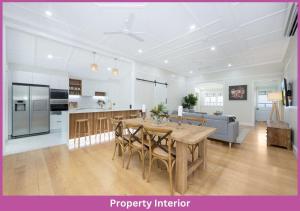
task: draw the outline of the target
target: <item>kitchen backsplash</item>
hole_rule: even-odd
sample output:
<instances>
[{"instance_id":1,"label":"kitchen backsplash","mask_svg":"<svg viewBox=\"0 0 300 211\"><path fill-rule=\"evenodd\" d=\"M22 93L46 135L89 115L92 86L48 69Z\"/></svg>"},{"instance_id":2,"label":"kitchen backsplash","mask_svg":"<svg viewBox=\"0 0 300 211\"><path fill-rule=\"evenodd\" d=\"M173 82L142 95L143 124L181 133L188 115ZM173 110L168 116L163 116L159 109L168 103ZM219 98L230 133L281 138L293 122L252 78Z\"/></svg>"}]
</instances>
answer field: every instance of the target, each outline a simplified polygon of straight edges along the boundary
<instances>
[{"instance_id":1,"label":"kitchen backsplash","mask_svg":"<svg viewBox=\"0 0 300 211\"><path fill-rule=\"evenodd\" d=\"M96 97L84 96L76 97L70 97L69 99L69 103L73 103L74 106L77 102L77 108L100 108L100 107L97 102L99 100L99 96L98 98ZM104 96L104 101L107 102L106 98ZM106 104L105 107L107 106Z\"/></svg>"}]
</instances>

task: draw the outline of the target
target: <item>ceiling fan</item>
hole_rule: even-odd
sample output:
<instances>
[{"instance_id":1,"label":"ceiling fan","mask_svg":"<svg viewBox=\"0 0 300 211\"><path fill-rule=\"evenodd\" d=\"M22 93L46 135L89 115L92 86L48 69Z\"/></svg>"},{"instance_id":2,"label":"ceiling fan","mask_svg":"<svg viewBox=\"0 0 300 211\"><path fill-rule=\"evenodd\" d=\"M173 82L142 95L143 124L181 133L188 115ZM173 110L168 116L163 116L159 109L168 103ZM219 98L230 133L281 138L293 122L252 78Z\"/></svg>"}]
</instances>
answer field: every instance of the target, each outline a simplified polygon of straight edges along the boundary
<instances>
[{"instance_id":1,"label":"ceiling fan","mask_svg":"<svg viewBox=\"0 0 300 211\"><path fill-rule=\"evenodd\" d=\"M125 20L124 24L124 28L119 31L104 32L105 35L125 35L138 41L143 42L144 40L144 39L137 35L142 34L146 33L144 32L137 32L131 31L132 26L135 18L134 14L130 14L128 18Z\"/></svg>"}]
</instances>

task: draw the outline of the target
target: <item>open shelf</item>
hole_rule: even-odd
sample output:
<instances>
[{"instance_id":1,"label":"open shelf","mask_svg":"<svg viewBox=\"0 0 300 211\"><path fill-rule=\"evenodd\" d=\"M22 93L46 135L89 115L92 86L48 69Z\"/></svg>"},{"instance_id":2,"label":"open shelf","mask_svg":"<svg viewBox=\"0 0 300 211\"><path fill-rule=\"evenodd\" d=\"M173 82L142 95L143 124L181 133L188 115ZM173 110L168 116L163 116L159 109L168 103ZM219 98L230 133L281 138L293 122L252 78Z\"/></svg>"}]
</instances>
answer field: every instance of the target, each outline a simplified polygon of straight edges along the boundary
<instances>
[{"instance_id":1,"label":"open shelf","mask_svg":"<svg viewBox=\"0 0 300 211\"><path fill-rule=\"evenodd\" d=\"M82 95L82 81L77 79L69 79L69 95Z\"/></svg>"}]
</instances>

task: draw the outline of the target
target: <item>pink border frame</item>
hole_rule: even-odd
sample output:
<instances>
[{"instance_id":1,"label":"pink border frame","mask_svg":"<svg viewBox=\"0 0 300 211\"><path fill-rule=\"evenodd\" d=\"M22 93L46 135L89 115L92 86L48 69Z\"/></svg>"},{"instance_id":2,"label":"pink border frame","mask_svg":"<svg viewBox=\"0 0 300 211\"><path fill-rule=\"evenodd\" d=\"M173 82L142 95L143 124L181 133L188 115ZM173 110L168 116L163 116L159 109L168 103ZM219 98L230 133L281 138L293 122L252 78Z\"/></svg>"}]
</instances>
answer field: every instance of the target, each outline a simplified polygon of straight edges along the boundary
<instances>
[{"instance_id":1,"label":"pink border frame","mask_svg":"<svg viewBox=\"0 0 300 211\"><path fill-rule=\"evenodd\" d=\"M174 200L179 199L186 200L190 200L192 205L188 210L213 210L232 211L236 210L251 211L260 209L276 211L288 210L295 211L300 209L299 184L299 161L298 164L298 196L3 196L3 186L2 161L3 157L1 155L0 160L0 177L1 181L0 186L1 190L0 201L0 210L7 211L26 210L35 211L39 210L48 211L52 211L57 209L62 210L73 210L71 211L87 210L91 211L104 209L119 210L126 209L124 208L110 208L109 203L110 199L125 200L152 200L156 199L165 200ZM1 39L2 41L3 25L3 18L2 14L3 10L3 2L82 2L79 0L65 0L61 1L57 0L27 0L1 0L1 6L0 15L2 20L1 23ZM3 120L3 89L1 85L0 92L1 97L0 102L1 106L0 119ZM148 0L147 2L183 2L176 0ZM298 1L278 0L263 0L262 2L296 2ZM145 2L141 0L120 0L114 2ZM0 130L1 140L0 147L2 152L2 144L3 126ZM3 69L2 52L3 44L1 40L1 60L0 64ZM235 2L234 0L220 1L214 0L210 2ZM240 2L260 2L259 0L248 1L240 0ZM188 0L185 2L201 2L201 0ZM300 82L299 70L300 64L298 63L298 73L297 78ZM185 208L170 208L173 210L185 210ZM298 97L299 95L300 87L298 83ZM0 77L3 82L3 74L1 73ZM105 2L113 2L115 0L102 1ZM298 112L298 123L300 118L300 114ZM298 36L298 50L300 45ZM157 210L166 208L152 208ZM88 2L98 2L94 0L91 0ZM298 145L298 158L300 153ZM298 60L299 62L299 49L298 51ZM140 208L131 208L134 209L142 209Z\"/></svg>"}]
</instances>

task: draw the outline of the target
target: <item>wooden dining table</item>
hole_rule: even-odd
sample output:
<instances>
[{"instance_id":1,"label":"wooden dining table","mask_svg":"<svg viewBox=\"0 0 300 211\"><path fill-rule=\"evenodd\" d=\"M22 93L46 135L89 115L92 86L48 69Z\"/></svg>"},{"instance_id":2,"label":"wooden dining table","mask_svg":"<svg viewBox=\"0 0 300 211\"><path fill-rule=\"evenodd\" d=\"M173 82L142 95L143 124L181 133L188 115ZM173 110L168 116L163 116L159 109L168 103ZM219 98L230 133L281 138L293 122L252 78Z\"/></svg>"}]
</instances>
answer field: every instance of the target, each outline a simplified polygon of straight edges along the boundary
<instances>
[{"instance_id":1,"label":"wooden dining table","mask_svg":"<svg viewBox=\"0 0 300 211\"><path fill-rule=\"evenodd\" d=\"M187 191L188 187L188 176L201 166L205 169L207 165L207 137L211 134L215 132L216 128L186 124L179 124L175 122L163 122L158 124L151 119L147 119L143 120L142 118L137 118L133 119L127 119L122 121L125 123L129 123L140 124L144 126L151 127L157 127L172 130L171 138L176 141L176 162L175 183L175 187L177 192L183 194ZM198 154L197 158L193 162L188 159L189 151L188 147L195 144L199 144L198 150Z\"/></svg>"}]
</instances>

